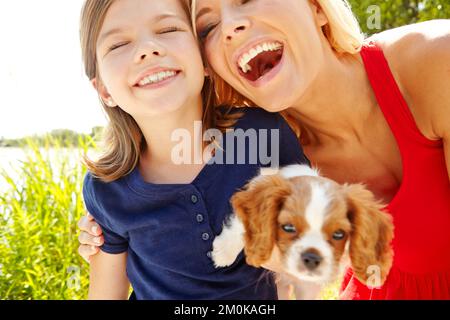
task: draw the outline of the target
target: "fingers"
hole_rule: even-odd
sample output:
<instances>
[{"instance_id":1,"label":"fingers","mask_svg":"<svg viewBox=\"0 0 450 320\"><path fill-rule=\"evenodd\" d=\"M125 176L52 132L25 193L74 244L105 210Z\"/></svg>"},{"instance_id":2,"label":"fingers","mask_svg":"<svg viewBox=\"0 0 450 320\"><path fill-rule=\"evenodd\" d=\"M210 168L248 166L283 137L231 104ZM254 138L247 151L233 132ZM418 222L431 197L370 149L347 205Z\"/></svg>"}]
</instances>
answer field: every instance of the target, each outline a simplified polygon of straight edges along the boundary
<instances>
[{"instance_id":1,"label":"fingers","mask_svg":"<svg viewBox=\"0 0 450 320\"><path fill-rule=\"evenodd\" d=\"M78 249L78 252L86 262L90 263L90 257L98 253L100 249L98 247L86 245L80 245Z\"/></svg>"},{"instance_id":2,"label":"fingers","mask_svg":"<svg viewBox=\"0 0 450 320\"><path fill-rule=\"evenodd\" d=\"M80 244L84 245L95 246L99 246L103 245L104 240L103 236L94 236L86 232L82 231L79 235L78 239L80 243Z\"/></svg>"},{"instance_id":3,"label":"fingers","mask_svg":"<svg viewBox=\"0 0 450 320\"><path fill-rule=\"evenodd\" d=\"M78 222L78 226L80 230L88 233L92 235L93 236L98 236L102 235L102 231L100 226L96 223L92 215L88 214L80 218Z\"/></svg>"}]
</instances>

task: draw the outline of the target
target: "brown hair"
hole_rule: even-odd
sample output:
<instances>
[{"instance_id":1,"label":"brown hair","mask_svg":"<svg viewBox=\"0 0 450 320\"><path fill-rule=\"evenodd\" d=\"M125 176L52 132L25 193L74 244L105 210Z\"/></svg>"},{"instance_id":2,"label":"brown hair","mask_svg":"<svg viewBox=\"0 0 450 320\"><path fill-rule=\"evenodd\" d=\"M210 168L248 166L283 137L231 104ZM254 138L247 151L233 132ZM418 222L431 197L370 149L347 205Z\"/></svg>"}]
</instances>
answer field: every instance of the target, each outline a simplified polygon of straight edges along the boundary
<instances>
[{"instance_id":1,"label":"brown hair","mask_svg":"<svg viewBox=\"0 0 450 320\"><path fill-rule=\"evenodd\" d=\"M130 173L138 165L141 152L147 147L143 134L134 118L120 108L110 108L100 99L101 103L109 121L103 136L103 152L97 160L91 160L85 154L83 161L90 172L96 177L105 182L112 182ZM82 56L86 75L90 80L95 79L100 80L98 72L96 53L96 45L98 37L108 11L115 0L86 0L82 9L80 25L80 39L82 51ZM203 126L206 130L210 128L217 128L223 131L234 125L241 114L227 112L223 113L215 106L224 105L240 105L243 100L242 96L237 99L237 94L217 76L213 75L206 79L202 90L203 108ZM191 17L190 6L190 0L180 0L189 19ZM214 85L217 80L218 87Z\"/></svg>"}]
</instances>

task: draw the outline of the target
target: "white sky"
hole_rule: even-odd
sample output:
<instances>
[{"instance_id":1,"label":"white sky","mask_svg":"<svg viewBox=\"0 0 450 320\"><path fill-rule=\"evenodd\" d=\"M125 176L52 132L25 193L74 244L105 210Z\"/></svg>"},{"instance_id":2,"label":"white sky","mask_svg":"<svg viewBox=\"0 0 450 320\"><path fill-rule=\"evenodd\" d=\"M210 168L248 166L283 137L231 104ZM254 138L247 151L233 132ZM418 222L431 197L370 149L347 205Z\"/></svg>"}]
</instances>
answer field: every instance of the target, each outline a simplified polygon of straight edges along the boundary
<instances>
[{"instance_id":1,"label":"white sky","mask_svg":"<svg viewBox=\"0 0 450 320\"><path fill-rule=\"evenodd\" d=\"M105 125L106 121L94 90L85 76L83 71L78 32L80 11L84 0L13 0L0 3L0 137L13 138L36 133L43 133L55 129L66 128L81 132L89 132L94 125Z\"/></svg>"}]
</instances>

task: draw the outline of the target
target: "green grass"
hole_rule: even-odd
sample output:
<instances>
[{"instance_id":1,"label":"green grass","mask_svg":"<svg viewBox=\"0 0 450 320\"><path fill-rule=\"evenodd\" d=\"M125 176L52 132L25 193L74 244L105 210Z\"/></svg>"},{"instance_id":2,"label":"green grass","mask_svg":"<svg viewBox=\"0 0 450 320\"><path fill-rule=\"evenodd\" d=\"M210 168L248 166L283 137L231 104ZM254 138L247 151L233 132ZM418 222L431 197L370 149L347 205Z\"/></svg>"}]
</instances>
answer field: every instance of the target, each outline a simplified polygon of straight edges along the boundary
<instances>
[{"instance_id":1,"label":"green grass","mask_svg":"<svg viewBox=\"0 0 450 320\"><path fill-rule=\"evenodd\" d=\"M48 138L45 148L40 148L35 141L28 140L23 148L27 159L12 165L14 173L1 169L0 178L5 180L8 186L7 192L0 194L0 299L40 300L81 299L86 298L88 285L88 266L77 253L78 241L77 221L85 213L81 194L83 177L85 172L79 160L82 154L90 147L96 144L87 137L80 137L77 148L60 141Z\"/></svg>"}]
</instances>

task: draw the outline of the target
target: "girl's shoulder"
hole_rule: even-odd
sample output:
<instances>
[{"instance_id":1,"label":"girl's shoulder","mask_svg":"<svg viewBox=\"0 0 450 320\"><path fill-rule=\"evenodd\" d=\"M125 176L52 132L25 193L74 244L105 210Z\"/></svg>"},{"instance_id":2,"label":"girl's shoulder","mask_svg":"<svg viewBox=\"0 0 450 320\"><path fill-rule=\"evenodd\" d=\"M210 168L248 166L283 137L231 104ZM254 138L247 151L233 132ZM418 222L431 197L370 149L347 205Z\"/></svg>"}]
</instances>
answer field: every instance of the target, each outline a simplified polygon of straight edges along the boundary
<instances>
[{"instance_id":1,"label":"girl's shoulder","mask_svg":"<svg viewBox=\"0 0 450 320\"><path fill-rule=\"evenodd\" d=\"M126 180L127 176L121 178L117 180L110 182L106 182L97 177L89 171L87 171L84 177L83 184L83 195L85 200L92 200L93 202L100 203L102 198L118 197L122 194L128 189Z\"/></svg>"},{"instance_id":2,"label":"girl's shoulder","mask_svg":"<svg viewBox=\"0 0 450 320\"><path fill-rule=\"evenodd\" d=\"M223 115L231 115L236 116L237 120L232 129L241 129L245 130L252 129L258 130L265 129L279 129L281 125L284 120L282 116L278 113L272 113L265 110L259 107L252 106L250 107L221 107L221 111Z\"/></svg>"}]
</instances>

